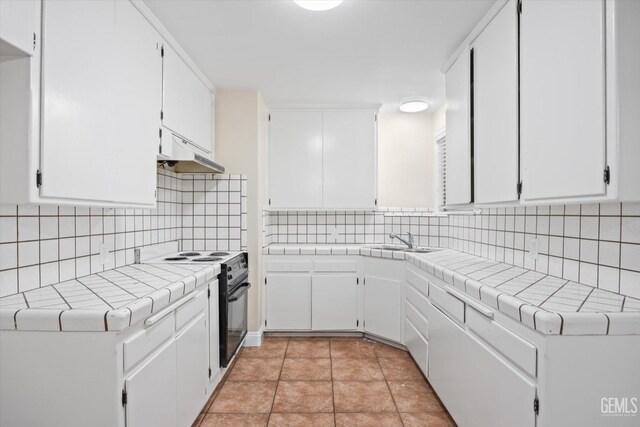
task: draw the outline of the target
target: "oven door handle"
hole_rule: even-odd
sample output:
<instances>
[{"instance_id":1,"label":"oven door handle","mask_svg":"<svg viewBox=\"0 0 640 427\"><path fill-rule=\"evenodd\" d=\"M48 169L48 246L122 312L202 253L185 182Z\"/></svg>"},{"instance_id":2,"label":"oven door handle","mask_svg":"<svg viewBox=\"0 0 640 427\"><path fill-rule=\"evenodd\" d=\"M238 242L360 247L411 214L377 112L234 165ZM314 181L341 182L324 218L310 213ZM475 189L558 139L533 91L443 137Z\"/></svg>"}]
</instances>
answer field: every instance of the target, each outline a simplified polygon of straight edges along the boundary
<instances>
[{"instance_id":1,"label":"oven door handle","mask_svg":"<svg viewBox=\"0 0 640 427\"><path fill-rule=\"evenodd\" d=\"M234 302L238 300L241 297L248 292L248 290L251 286L250 282L245 282L239 286L229 299L228 301L230 302Z\"/></svg>"}]
</instances>

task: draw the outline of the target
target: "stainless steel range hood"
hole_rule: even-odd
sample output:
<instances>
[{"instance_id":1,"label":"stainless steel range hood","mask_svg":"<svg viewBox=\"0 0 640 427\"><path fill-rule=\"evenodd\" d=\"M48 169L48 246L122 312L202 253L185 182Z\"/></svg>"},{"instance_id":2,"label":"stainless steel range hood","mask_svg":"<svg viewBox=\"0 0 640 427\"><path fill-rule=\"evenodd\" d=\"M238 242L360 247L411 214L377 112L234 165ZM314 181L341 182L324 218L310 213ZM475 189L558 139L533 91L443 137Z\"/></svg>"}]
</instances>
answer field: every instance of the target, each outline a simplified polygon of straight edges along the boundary
<instances>
[{"instance_id":1,"label":"stainless steel range hood","mask_svg":"<svg viewBox=\"0 0 640 427\"><path fill-rule=\"evenodd\" d=\"M164 131L161 140L160 154L158 156L158 165L169 166L175 173L208 173L221 174L225 172L225 167L198 153L206 154L201 148L164 128Z\"/></svg>"}]
</instances>

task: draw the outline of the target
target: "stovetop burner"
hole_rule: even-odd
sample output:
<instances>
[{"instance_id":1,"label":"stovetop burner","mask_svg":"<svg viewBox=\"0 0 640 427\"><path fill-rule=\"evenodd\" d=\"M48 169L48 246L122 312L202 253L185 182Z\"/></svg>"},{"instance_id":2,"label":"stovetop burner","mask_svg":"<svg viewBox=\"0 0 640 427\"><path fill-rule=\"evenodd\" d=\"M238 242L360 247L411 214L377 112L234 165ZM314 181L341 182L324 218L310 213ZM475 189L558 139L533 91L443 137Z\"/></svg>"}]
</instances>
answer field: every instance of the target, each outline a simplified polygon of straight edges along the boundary
<instances>
[{"instance_id":1,"label":"stovetop burner","mask_svg":"<svg viewBox=\"0 0 640 427\"><path fill-rule=\"evenodd\" d=\"M221 260L223 258L217 257L208 256L206 257L201 257L192 259L191 261L198 262L209 262Z\"/></svg>"},{"instance_id":2,"label":"stovetop burner","mask_svg":"<svg viewBox=\"0 0 640 427\"><path fill-rule=\"evenodd\" d=\"M230 254L227 252L213 252L208 255L210 256L227 256Z\"/></svg>"},{"instance_id":3,"label":"stovetop burner","mask_svg":"<svg viewBox=\"0 0 640 427\"><path fill-rule=\"evenodd\" d=\"M190 257L196 256L200 256L202 254L199 252L187 252L183 253L180 253L179 256Z\"/></svg>"},{"instance_id":4,"label":"stovetop burner","mask_svg":"<svg viewBox=\"0 0 640 427\"><path fill-rule=\"evenodd\" d=\"M162 259L165 261L181 261L189 259L185 256L173 256L175 257L170 257Z\"/></svg>"}]
</instances>

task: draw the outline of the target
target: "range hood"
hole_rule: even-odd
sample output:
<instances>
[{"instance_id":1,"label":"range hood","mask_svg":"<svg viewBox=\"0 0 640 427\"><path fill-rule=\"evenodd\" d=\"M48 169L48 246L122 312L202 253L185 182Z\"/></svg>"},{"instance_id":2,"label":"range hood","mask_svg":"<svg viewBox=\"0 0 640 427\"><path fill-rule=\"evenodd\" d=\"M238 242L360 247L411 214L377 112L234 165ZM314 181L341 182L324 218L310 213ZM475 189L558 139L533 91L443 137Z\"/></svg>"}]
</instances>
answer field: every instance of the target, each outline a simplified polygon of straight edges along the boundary
<instances>
[{"instance_id":1,"label":"range hood","mask_svg":"<svg viewBox=\"0 0 640 427\"><path fill-rule=\"evenodd\" d=\"M179 173L208 173L221 174L225 172L225 167L205 157L208 153L198 146L184 139L165 128L161 139L160 152L158 156L158 164L171 167L174 172Z\"/></svg>"}]
</instances>

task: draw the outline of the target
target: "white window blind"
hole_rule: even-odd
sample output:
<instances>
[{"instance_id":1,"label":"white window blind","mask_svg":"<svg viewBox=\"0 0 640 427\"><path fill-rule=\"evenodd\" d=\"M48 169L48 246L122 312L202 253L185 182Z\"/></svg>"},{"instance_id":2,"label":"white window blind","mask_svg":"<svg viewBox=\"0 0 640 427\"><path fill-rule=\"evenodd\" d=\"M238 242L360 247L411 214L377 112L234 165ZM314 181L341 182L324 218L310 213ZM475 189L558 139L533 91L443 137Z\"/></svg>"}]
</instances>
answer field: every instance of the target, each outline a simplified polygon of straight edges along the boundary
<instances>
[{"instance_id":1,"label":"white window blind","mask_svg":"<svg viewBox=\"0 0 640 427\"><path fill-rule=\"evenodd\" d=\"M437 188L438 198L437 200L440 208L446 207L446 139L447 138L443 137L438 140L436 145L437 155L437 172L438 186Z\"/></svg>"}]
</instances>

